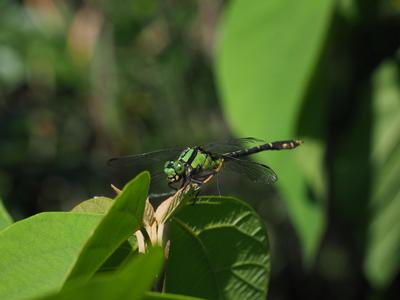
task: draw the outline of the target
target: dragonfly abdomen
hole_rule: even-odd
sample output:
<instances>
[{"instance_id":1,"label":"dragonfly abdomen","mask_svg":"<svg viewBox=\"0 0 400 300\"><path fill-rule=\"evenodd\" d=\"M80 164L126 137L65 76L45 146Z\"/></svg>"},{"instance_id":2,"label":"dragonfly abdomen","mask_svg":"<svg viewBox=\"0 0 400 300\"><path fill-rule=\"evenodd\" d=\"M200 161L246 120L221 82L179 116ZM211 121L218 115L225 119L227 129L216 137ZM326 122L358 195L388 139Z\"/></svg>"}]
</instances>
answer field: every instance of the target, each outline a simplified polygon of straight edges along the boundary
<instances>
[{"instance_id":1,"label":"dragonfly abdomen","mask_svg":"<svg viewBox=\"0 0 400 300\"><path fill-rule=\"evenodd\" d=\"M234 152L226 153L223 155L225 160L229 160L229 158L238 158L242 157L268 150L288 150L293 149L302 144L304 142L300 140L287 140L285 141L278 141L264 144L246 149L242 149Z\"/></svg>"}]
</instances>

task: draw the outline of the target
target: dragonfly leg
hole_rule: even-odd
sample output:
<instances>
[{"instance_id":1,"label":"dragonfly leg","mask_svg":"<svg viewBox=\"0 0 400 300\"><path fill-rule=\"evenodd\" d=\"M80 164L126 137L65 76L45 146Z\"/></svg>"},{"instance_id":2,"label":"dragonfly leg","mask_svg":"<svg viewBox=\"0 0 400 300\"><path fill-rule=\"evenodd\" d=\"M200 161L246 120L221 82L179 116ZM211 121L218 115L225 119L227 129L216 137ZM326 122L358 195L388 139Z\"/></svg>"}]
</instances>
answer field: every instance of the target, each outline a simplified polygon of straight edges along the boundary
<instances>
[{"instance_id":1,"label":"dragonfly leg","mask_svg":"<svg viewBox=\"0 0 400 300\"><path fill-rule=\"evenodd\" d=\"M177 188L175 186L174 187L172 182L171 182L169 182L168 185L170 188L176 191L179 189Z\"/></svg>"},{"instance_id":2,"label":"dragonfly leg","mask_svg":"<svg viewBox=\"0 0 400 300\"><path fill-rule=\"evenodd\" d=\"M187 186L190 182L187 177L183 177L182 180L182 184L181 182L179 190L180 189L182 189Z\"/></svg>"},{"instance_id":3,"label":"dragonfly leg","mask_svg":"<svg viewBox=\"0 0 400 300\"><path fill-rule=\"evenodd\" d=\"M191 204L192 205L193 205L197 202L198 196L200 192L200 187L209 180L215 175L215 172L210 173L212 174L205 174L198 178L190 178L190 182L193 183L195 183L198 187L198 189L195 195Z\"/></svg>"},{"instance_id":4,"label":"dragonfly leg","mask_svg":"<svg viewBox=\"0 0 400 300\"><path fill-rule=\"evenodd\" d=\"M196 194L195 194L193 199L191 203L191 205L193 205L197 202L198 196L200 192L200 188L199 190L197 190Z\"/></svg>"},{"instance_id":5,"label":"dragonfly leg","mask_svg":"<svg viewBox=\"0 0 400 300\"><path fill-rule=\"evenodd\" d=\"M203 183L206 183L213 178L215 174L217 174L220 170L223 164L223 161L217 168L211 171L207 174L205 174L206 178L203 181Z\"/></svg>"},{"instance_id":6,"label":"dragonfly leg","mask_svg":"<svg viewBox=\"0 0 400 300\"><path fill-rule=\"evenodd\" d=\"M200 182L202 184L204 184L211 180L216 173L218 173L218 170L211 170L213 171L209 171L202 174L196 178L192 178L192 181L196 180Z\"/></svg>"},{"instance_id":7,"label":"dragonfly leg","mask_svg":"<svg viewBox=\"0 0 400 300\"><path fill-rule=\"evenodd\" d=\"M203 181L195 178L191 178L189 182L192 183L196 184L196 188L195 186L196 192L194 196L193 200L191 204L194 205L196 203L198 196L200 192L200 188L203 183Z\"/></svg>"},{"instance_id":8,"label":"dragonfly leg","mask_svg":"<svg viewBox=\"0 0 400 300\"><path fill-rule=\"evenodd\" d=\"M191 182L196 184L200 186L204 183L204 181L200 179L192 178L191 177L190 182Z\"/></svg>"}]
</instances>

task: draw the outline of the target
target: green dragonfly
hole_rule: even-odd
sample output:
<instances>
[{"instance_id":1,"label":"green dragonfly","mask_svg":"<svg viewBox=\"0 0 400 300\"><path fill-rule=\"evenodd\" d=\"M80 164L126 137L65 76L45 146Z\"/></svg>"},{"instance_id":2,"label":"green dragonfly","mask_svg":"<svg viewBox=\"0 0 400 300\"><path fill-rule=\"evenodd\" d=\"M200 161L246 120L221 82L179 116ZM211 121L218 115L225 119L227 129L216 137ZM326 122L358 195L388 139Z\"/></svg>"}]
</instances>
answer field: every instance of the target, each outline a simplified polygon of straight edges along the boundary
<instances>
[{"instance_id":1,"label":"green dragonfly","mask_svg":"<svg viewBox=\"0 0 400 300\"><path fill-rule=\"evenodd\" d=\"M207 182L215 175L219 173L221 169L225 169L240 173L252 181L266 183L274 183L277 179L277 175L269 166L246 159L247 156L264 151L273 150L291 150L304 143L300 140L290 140L271 142L268 143L262 140L254 138L242 138L240 139L233 139L226 142L208 144L197 146L158 150L151 152L141 154L112 158L107 162L111 167L120 168L133 168L137 170L149 170L152 175L152 184L161 180L164 184L168 186L172 192L189 184L192 184L197 189Z\"/></svg>"}]
</instances>

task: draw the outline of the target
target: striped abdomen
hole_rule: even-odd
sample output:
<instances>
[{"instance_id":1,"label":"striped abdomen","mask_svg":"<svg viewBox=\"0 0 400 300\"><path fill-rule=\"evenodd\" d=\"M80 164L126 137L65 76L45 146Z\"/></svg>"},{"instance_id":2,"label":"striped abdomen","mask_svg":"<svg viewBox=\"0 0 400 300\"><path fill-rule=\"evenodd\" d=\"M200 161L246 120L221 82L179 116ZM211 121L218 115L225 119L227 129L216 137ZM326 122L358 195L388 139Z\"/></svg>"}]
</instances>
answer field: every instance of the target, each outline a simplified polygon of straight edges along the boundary
<instances>
[{"instance_id":1,"label":"striped abdomen","mask_svg":"<svg viewBox=\"0 0 400 300\"><path fill-rule=\"evenodd\" d=\"M229 160L229 158L237 158L249 155L268 150L288 150L293 149L302 144L304 142L300 140L288 140L286 141L278 141L264 144L257 146L251 148L234 151L235 152L226 153L223 155L225 160Z\"/></svg>"}]
</instances>

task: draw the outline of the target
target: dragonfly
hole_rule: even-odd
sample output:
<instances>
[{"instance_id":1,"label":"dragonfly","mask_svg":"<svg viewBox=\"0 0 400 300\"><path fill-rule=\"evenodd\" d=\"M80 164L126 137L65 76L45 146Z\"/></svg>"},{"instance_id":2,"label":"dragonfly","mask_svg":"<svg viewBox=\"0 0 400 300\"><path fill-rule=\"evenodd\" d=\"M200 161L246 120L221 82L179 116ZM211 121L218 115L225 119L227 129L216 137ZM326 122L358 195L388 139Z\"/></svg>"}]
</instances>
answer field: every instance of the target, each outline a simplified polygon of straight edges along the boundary
<instances>
[{"instance_id":1,"label":"dragonfly","mask_svg":"<svg viewBox=\"0 0 400 300\"><path fill-rule=\"evenodd\" d=\"M114 168L133 168L137 170L149 170L151 174L152 183L160 180L169 187L170 192L164 193L153 193L152 196L157 198L157 195L171 194L179 189L191 184L197 189L210 180L223 169L233 171L243 175L254 182L270 184L276 182L278 178L275 172L267 165L247 159L248 156L264 151L277 150L290 150L296 148L304 142L300 140L289 140L270 142L266 142L263 140L248 137L248 138L231 139L225 142L219 142L201 145L168 149L163 149L145 153L111 158L107 163Z\"/></svg>"}]
</instances>

